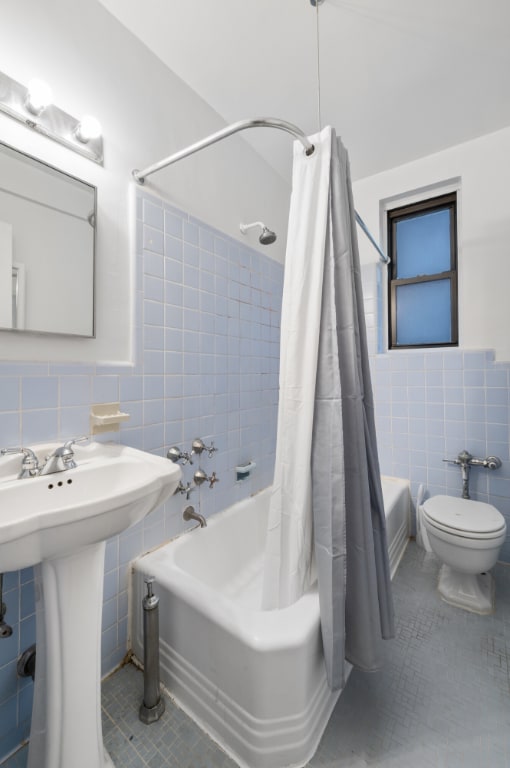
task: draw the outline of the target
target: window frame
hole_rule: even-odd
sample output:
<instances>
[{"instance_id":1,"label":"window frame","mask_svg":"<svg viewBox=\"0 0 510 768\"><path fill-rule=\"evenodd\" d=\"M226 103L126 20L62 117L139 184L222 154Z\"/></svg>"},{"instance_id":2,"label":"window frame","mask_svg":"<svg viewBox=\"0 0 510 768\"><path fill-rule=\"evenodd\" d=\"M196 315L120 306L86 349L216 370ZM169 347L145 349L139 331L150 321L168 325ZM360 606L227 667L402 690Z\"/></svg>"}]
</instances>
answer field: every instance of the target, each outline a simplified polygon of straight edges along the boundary
<instances>
[{"instance_id":1,"label":"window frame","mask_svg":"<svg viewBox=\"0 0 510 768\"><path fill-rule=\"evenodd\" d=\"M391 262L388 271L388 350L452 347L458 346L459 342L458 325L458 252L457 229L457 192L452 192L414 203L387 210L387 234L388 250ZM396 299L396 290L399 286L404 285L436 281L443 279L450 279L451 341L435 343L431 342L420 344L397 344ZM450 269L443 272L396 279L398 257L396 243L396 229L398 222L422 214L430 213L444 209L449 210L450 218Z\"/></svg>"}]
</instances>

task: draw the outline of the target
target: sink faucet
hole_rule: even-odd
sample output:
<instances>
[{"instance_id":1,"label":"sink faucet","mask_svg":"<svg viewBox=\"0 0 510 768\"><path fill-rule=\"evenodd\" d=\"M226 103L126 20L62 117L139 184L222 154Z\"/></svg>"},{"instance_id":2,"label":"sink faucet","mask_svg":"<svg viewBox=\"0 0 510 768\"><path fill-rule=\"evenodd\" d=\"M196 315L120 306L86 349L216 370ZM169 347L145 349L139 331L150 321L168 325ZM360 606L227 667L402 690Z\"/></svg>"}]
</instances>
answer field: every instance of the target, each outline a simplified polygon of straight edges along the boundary
<instances>
[{"instance_id":1,"label":"sink faucet","mask_svg":"<svg viewBox=\"0 0 510 768\"><path fill-rule=\"evenodd\" d=\"M2 455L15 454L23 454L23 456L20 473L18 475L18 479L22 479L39 476L40 468L38 459L34 452L29 448L17 447L15 448L8 448L0 450Z\"/></svg>"},{"instance_id":2,"label":"sink faucet","mask_svg":"<svg viewBox=\"0 0 510 768\"><path fill-rule=\"evenodd\" d=\"M53 453L46 457L46 461L44 465L40 470L39 474L42 476L60 472L75 468L77 465L74 459L74 453L72 449L72 445L78 442L82 442L88 440L87 435L66 441L64 445L56 449Z\"/></svg>"}]
</instances>

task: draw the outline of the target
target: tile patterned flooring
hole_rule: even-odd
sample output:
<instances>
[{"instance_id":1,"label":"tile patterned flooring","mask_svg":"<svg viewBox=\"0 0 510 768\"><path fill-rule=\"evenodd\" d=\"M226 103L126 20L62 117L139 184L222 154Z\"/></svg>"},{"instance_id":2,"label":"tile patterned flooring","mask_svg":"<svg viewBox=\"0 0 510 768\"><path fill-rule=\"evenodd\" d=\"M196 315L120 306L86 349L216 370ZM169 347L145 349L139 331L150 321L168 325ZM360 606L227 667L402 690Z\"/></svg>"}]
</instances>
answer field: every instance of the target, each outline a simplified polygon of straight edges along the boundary
<instances>
[{"instance_id":1,"label":"tile patterned flooring","mask_svg":"<svg viewBox=\"0 0 510 768\"><path fill-rule=\"evenodd\" d=\"M353 671L309 768L510 768L510 566L498 565L495 570L497 602L496 613L490 616L477 616L452 607L441 601L435 591L438 562L411 543L408 547L393 583L397 626L395 639L385 644L385 666L380 672L370 674ZM143 675L130 664L103 682L103 723L105 744L117 768L236 768L236 764L167 698L165 714L158 723L145 727L138 719L138 710L143 690ZM4 768L26 768L26 748L4 764Z\"/></svg>"}]
</instances>

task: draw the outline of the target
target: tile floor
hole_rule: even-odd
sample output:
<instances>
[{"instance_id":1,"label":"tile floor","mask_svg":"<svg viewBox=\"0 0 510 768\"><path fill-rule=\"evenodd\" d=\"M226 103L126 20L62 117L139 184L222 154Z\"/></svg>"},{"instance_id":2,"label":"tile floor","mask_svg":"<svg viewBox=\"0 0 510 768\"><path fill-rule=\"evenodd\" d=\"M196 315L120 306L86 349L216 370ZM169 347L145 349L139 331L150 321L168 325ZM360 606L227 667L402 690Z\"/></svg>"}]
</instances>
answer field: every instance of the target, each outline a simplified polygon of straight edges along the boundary
<instances>
[{"instance_id":1,"label":"tile floor","mask_svg":"<svg viewBox=\"0 0 510 768\"><path fill-rule=\"evenodd\" d=\"M394 594L397 623L396 639L385 644L386 661L382 671L373 675L353 671L309 768L490 768L510 768L510 567L498 565L495 572L497 583L497 609L495 615L482 617L453 608L440 600L435 592L437 561L410 543L394 581ZM158 723L145 727L138 719L138 709L143 689L142 674L129 664L103 683L103 721L105 744L117 768L235 768L235 764L182 712L168 698L165 715ZM5 763L3 768L26 768L26 749Z\"/></svg>"}]
</instances>

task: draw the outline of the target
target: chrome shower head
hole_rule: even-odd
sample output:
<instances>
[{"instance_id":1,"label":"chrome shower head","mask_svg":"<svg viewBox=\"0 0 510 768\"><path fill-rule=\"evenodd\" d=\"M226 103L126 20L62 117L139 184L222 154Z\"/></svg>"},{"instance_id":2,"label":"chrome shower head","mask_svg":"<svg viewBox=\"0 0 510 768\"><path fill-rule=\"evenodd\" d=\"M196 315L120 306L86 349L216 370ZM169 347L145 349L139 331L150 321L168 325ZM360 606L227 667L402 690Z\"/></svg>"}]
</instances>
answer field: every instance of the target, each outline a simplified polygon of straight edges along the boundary
<instances>
[{"instance_id":1,"label":"chrome shower head","mask_svg":"<svg viewBox=\"0 0 510 768\"><path fill-rule=\"evenodd\" d=\"M248 230L254 227L259 227L263 230L259 238L259 242L264 245L268 245L274 243L277 238L276 234L267 227L264 223L259 221L260 222L254 222L250 224L240 224L240 230L242 234L246 234Z\"/></svg>"},{"instance_id":2,"label":"chrome shower head","mask_svg":"<svg viewBox=\"0 0 510 768\"><path fill-rule=\"evenodd\" d=\"M263 230L259 238L259 242L264 245L271 244L275 242L277 238L275 233L266 227L264 226Z\"/></svg>"}]
</instances>

